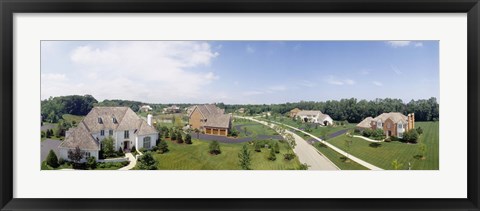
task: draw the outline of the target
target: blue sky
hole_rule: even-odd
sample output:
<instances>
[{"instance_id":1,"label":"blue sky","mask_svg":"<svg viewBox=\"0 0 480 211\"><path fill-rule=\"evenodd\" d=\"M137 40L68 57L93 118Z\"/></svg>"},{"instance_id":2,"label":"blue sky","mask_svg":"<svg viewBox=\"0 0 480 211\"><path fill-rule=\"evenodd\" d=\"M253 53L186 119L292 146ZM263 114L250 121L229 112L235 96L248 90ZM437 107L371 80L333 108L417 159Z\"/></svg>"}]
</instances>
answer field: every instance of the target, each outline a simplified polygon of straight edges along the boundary
<instances>
[{"instance_id":1,"label":"blue sky","mask_svg":"<svg viewBox=\"0 0 480 211\"><path fill-rule=\"evenodd\" d=\"M190 41L186 42L172 41L41 41L41 54L42 100L51 96L92 94L97 100L110 99L135 100L150 103L203 103L222 102L232 104L263 104L305 101L317 101L336 100L353 97L358 99L399 98L407 102L413 99L439 98L439 41Z\"/></svg>"}]
</instances>

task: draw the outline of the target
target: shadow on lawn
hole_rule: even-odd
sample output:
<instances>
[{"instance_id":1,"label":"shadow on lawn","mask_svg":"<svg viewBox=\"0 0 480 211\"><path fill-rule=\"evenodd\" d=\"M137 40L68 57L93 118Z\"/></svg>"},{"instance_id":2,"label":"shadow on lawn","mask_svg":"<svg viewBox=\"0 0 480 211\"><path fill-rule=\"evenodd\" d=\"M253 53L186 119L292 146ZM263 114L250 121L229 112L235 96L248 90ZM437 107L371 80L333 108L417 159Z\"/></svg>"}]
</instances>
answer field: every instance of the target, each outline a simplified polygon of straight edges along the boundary
<instances>
[{"instance_id":1,"label":"shadow on lawn","mask_svg":"<svg viewBox=\"0 0 480 211\"><path fill-rule=\"evenodd\" d=\"M373 148L376 148L381 147L382 144L378 143L370 143L369 146Z\"/></svg>"}]
</instances>

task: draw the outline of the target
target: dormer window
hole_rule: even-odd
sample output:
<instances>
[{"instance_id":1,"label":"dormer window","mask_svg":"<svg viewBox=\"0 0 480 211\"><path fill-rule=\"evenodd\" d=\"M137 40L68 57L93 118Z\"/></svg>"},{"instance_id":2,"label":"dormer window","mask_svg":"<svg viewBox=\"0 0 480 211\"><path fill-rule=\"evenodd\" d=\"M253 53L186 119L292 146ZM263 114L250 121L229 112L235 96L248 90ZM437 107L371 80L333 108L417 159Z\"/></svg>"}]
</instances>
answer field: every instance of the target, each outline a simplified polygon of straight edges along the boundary
<instances>
[{"instance_id":1,"label":"dormer window","mask_svg":"<svg viewBox=\"0 0 480 211\"><path fill-rule=\"evenodd\" d=\"M102 118L98 117L98 122L99 124L103 124Z\"/></svg>"},{"instance_id":2,"label":"dormer window","mask_svg":"<svg viewBox=\"0 0 480 211\"><path fill-rule=\"evenodd\" d=\"M116 124L118 123L116 118L114 117L112 117L112 121L115 125Z\"/></svg>"}]
</instances>

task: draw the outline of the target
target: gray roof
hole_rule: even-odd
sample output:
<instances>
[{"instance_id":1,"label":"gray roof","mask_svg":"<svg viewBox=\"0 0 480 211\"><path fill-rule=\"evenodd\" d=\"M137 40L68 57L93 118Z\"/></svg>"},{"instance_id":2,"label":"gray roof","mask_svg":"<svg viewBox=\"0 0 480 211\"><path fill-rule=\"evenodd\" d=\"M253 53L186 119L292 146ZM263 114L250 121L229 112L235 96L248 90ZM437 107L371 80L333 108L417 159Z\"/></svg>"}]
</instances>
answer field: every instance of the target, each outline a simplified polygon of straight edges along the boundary
<instances>
[{"instance_id":1,"label":"gray roof","mask_svg":"<svg viewBox=\"0 0 480 211\"><path fill-rule=\"evenodd\" d=\"M229 128L230 127L231 119L231 114L224 114L224 109L219 108L213 104L208 104L204 105L198 105L194 108L199 110L199 111L207 121L204 124L204 126L211 127L225 128Z\"/></svg>"},{"instance_id":2,"label":"gray roof","mask_svg":"<svg viewBox=\"0 0 480 211\"><path fill-rule=\"evenodd\" d=\"M381 122L385 122L386 120L390 118L394 123L402 122L403 123L407 123L408 120L407 116L403 115L402 113L396 112L390 112L388 113L382 113L382 114L378 116L373 119L374 121L378 121L381 120Z\"/></svg>"},{"instance_id":3,"label":"gray roof","mask_svg":"<svg viewBox=\"0 0 480 211\"><path fill-rule=\"evenodd\" d=\"M83 150L100 150L99 144L97 140L92 136L84 122L82 120L76 128L72 129L71 132L59 146L59 148L63 148L72 149L78 147Z\"/></svg>"},{"instance_id":4,"label":"gray roof","mask_svg":"<svg viewBox=\"0 0 480 211\"><path fill-rule=\"evenodd\" d=\"M302 110L298 112L297 115L298 116L305 116L309 115L314 116L322 114L322 112L318 110Z\"/></svg>"},{"instance_id":5,"label":"gray roof","mask_svg":"<svg viewBox=\"0 0 480 211\"><path fill-rule=\"evenodd\" d=\"M357 127L366 128L370 128L371 126L370 124L373 119L372 117L368 117L366 118L358 124L356 125Z\"/></svg>"},{"instance_id":6,"label":"gray roof","mask_svg":"<svg viewBox=\"0 0 480 211\"><path fill-rule=\"evenodd\" d=\"M92 135L92 133L97 133L101 130L135 130L137 135L144 135L158 133L158 132L154 127L149 125L145 120L140 117L128 107L94 107L80 123L78 126L69 130L69 134L58 148L70 148L72 149L78 146L83 150L99 150L99 143ZM99 118L101 118L101 122L99 122ZM116 122L112 121L116 118Z\"/></svg>"}]
</instances>

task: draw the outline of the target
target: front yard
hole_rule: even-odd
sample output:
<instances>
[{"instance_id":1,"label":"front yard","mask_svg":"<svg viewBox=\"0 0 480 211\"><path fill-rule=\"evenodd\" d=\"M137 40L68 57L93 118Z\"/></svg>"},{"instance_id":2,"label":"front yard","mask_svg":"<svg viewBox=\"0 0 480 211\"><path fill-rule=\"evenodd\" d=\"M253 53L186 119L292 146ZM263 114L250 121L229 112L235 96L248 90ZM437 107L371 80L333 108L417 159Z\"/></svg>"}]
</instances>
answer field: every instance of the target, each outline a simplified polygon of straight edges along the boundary
<instances>
[{"instance_id":1,"label":"front yard","mask_svg":"<svg viewBox=\"0 0 480 211\"><path fill-rule=\"evenodd\" d=\"M416 122L414 126L423 128L423 134L420 136L418 144L409 144L397 141L389 142L373 143L360 138L350 137L343 135L333 138L327 141L337 147L363 160L384 169L393 169L392 163L395 159L403 166L399 169L408 169L408 163L410 163L413 170L439 170L439 122ZM420 143L426 144L426 151L425 155L426 159L420 159L419 156L421 153L419 149ZM352 141L349 150L345 143L345 140Z\"/></svg>"},{"instance_id":2,"label":"front yard","mask_svg":"<svg viewBox=\"0 0 480 211\"><path fill-rule=\"evenodd\" d=\"M159 170L240 170L238 154L244 144L247 144L251 155L251 169L258 170L292 170L300 168L300 163L297 157L290 161L284 160L283 155L289 151L287 144L279 142L280 148L280 153L276 155L277 159L273 161L268 160L270 149L262 148L260 152L255 152L253 144L245 143L220 143L221 154L217 155L211 155L209 152L209 141L194 139L192 145L184 144L178 144L172 141L167 140L169 152L162 154L155 153L154 156L157 162L157 166Z\"/></svg>"}]
</instances>

